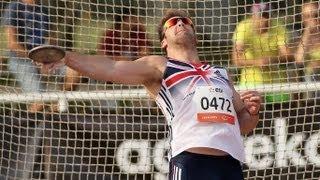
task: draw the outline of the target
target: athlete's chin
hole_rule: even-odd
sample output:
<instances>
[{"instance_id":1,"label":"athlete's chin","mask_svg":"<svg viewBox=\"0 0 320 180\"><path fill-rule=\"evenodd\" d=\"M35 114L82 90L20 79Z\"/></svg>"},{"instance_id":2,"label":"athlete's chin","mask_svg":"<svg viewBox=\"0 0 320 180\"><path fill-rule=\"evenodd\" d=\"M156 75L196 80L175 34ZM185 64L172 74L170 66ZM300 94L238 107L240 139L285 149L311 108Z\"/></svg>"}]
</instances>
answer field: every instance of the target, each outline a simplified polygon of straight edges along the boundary
<instances>
[{"instance_id":1,"label":"athlete's chin","mask_svg":"<svg viewBox=\"0 0 320 180\"><path fill-rule=\"evenodd\" d=\"M189 34L184 34L186 35L182 35L178 37L177 38L177 42L183 44L187 44L185 43L190 44L195 44L196 41L194 37Z\"/></svg>"}]
</instances>

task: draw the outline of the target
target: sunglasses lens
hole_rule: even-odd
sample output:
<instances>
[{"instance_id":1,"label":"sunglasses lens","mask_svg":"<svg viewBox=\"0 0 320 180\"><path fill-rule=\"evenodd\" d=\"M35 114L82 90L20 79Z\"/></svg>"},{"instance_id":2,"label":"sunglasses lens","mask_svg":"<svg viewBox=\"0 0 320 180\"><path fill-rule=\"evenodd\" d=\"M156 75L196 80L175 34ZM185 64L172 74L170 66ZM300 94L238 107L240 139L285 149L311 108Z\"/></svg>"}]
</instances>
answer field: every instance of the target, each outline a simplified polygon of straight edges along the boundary
<instances>
[{"instance_id":1,"label":"sunglasses lens","mask_svg":"<svg viewBox=\"0 0 320 180\"><path fill-rule=\"evenodd\" d=\"M181 18L182 22L187 25L192 25L192 23L190 19L188 18Z\"/></svg>"},{"instance_id":2,"label":"sunglasses lens","mask_svg":"<svg viewBox=\"0 0 320 180\"><path fill-rule=\"evenodd\" d=\"M169 19L168 22L167 20L164 26L167 28L169 28L177 24L178 19L176 18L171 18L173 19Z\"/></svg>"},{"instance_id":3,"label":"sunglasses lens","mask_svg":"<svg viewBox=\"0 0 320 180\"><path fill-rule=\"evenodd\" d=\"M177 24L178 20L181 20L184 24L188 25L192 25L192 21L188 18L176 17L177 18L172 18L166 21L164 25L165 28L169 28Z\"/></svg>"}]
</instances>

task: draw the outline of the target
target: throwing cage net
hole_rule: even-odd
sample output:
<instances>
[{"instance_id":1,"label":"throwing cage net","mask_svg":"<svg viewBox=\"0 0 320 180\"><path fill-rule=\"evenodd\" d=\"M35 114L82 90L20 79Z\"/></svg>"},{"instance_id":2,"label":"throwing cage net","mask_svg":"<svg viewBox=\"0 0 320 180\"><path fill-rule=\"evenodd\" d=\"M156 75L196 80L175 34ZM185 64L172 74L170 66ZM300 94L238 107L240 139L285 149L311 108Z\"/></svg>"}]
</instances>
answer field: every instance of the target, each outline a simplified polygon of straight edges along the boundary
<instances>
[{"instance_id":1,"label":"throwing cage net","mask_svg":"<svg viewBox=\"0 0 320 180\"><path fill-rule=\"evenodd\" d=\"M40 44L56 44L66 49L87 54L102 54L118 60L120 55L132 60L147 54L165 54L161 51L157 33L157 25L166 9L184 9L191 15L198 35L199 54L202 61L228 68L237 90L255 89L261 92L265 97L258 125L254 132L244 138L246 158L244 169L244 179L318 179L320 175L319 132L319 86L316 64L313 73L308 68L313 61L305 55L302 63L298 63L294 58L279 62L273 62L267 67L271 72L279 75L276 81L248 86L241 85L241 75L243 68L233 64L232 57L234 33L238 24L251 16L251 6L255 1L230 0L226 1L210 0L193 1L147 0L118 1L108 0L48 0L36 1L34 5L25 6L22 0L18 2L6 0L1 2L1 23L0 130L0 179L149 179L162 180L167 179L168 168L168 160L167 156L169 147L168 128L163 115L141 86L129 86L97 81L83 76L67 68L63 68L52 74L48 75L24 56L27 49ZM302 35L306 30L302 15L302 5L307 2L297 1L279 1L272 1L269 11L270 19L276 23L275 27L282 27L285 31L285 44L292 54L297 53L302 39ZM278 100L267 98L281 94ZM311 48L316 48L315 42Z\"/></svg>"}]
</instances>

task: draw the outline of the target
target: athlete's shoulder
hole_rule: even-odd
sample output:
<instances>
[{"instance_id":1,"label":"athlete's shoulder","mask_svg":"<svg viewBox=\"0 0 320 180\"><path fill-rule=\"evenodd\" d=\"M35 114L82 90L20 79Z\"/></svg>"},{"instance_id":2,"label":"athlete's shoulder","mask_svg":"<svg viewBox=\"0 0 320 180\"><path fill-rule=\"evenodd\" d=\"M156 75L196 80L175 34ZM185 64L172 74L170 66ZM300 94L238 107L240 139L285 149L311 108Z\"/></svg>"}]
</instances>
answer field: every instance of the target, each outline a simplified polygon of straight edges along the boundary
<instances>
[{"instance_id":1,"label":"athlete's shoulder","mask_svg":"<svg viewBox=\"0 0 320 180\"><path fill-rule=\"evenodd\" d=\"M163 61L167 61L167 58L163 56L157 55L148 55L150 56L145 56L138 59L138 61L157 61L155 60Z\"/></svg>"},{"instance_id":2,"label":"athlete's shoulder","mask_svg":"<svg viewBox=\"0 0 320 180\"><path fill-rule=\"evenodd\" d=\"M148 68L144 70L150 69L154 72L160 72L161 79L162 77L167 65L167 58L162 56L156 55L151 55L149 56L145 56L138 59L136 61L140 66L141 64L143 68Z\"/></svg>"},{"instance_id":3,"label":"athlete's shoulder","mask_svg":"<svg viewBox=\"0 0 320 180\"><path fill-rule=\"evenodd\" d=\"M145 56L137 60L142 67L141 71L146 71L149 73L145 75L145 80L143 84L147 89L153 98L157 98L156 97L160 90L162 78L166 68L167 59L165 57L156 55L152 55L148 56Z\"/></svg>"},{"instance_id":4,"label":"athlete's shoulder","mask_svg":"<svg viewBox=\"0 0 320 180\"><path fill-rule=\"evenodd\" d=\"M163 56L155 55L148 55L150 56L145 56L136 60L136 61L144 63L147 63L148 65L157 66L165 66L167 62L167 58Z\"/></svg>"}]
</instances>

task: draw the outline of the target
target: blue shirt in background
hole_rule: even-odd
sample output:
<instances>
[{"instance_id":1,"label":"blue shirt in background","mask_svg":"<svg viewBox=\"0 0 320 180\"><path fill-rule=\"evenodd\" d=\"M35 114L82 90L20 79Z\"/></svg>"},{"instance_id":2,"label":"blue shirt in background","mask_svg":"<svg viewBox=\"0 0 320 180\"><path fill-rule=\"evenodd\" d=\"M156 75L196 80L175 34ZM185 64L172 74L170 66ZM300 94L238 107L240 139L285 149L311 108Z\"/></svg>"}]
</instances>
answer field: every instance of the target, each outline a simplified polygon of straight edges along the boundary
<instances>
[{"instance_id":1,"label":"blue shirt in background","mask_svg":"<svg viewBox=\"0 0 320 180\"><path fill-rule=\"evenodd\" d=\"M18 34L17 38L18 42L22 45L28 50L32 49L32 48L46 43L45 40L48 35L49 25L49 21L48 8L34 4L27 4L20 2L11 2L8 6L5 12L3 20L5 21L2 23L6 26L11 26L16 28Z\"/></svg>"}]
</instances>

